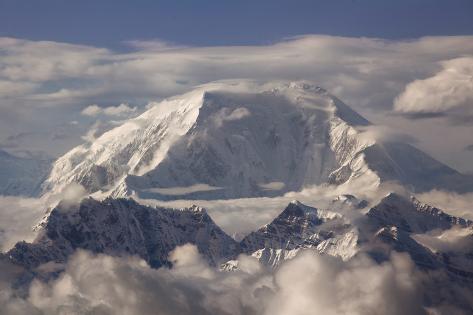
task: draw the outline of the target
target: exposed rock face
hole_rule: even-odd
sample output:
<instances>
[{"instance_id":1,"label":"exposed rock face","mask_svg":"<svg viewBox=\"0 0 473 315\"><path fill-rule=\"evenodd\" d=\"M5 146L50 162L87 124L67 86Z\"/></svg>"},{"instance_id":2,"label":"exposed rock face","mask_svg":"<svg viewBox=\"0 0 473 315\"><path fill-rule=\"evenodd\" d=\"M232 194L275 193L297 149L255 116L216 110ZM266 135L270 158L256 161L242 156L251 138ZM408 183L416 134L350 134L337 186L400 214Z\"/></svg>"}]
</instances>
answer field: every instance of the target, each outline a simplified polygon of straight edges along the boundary
<instances>
[{"instance_id":1,"label":"exposed rock face","mask_svg":"<svg viewBox=\"0 0 473 315\"><path fill-rule=\"evenodd\" d=\"M169 252L179 245L194 243L211 264L217 264L232 257L238 250L238 243L228 236L213 222L204 209L196 206L183 209L153 208L141 205L132 200L120 199L107 199L102 202L91 199L85 199L77 206L60 205L51 212L38 238L31 244L23 242L17 244L8 254L13 261L28 268L33 268L50 261L65 262L67 258L74 250L79 248L89 250L93 252L115 255L137 255L147 261L151 266L156 267L166 264Z\"/></svg>"}]
</instances>

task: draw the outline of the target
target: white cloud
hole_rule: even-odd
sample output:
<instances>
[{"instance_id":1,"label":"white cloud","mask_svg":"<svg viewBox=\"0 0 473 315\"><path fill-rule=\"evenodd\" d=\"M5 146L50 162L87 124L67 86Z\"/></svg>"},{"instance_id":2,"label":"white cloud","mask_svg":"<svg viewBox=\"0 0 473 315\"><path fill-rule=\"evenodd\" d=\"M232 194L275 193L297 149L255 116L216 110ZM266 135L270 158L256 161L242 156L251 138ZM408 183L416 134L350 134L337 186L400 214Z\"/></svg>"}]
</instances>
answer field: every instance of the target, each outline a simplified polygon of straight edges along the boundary
<instances>
[{"instance_id":1,"label":"white cloud","mask_svg":"<svg viewBox=\"0 0 473 315\"><path fill-rule=\"evenodd\" d=\"M28 198L4 196L0 196L0 251L5 251L11 248L15 243L23 240L31 242L34 238L36 234L33 230L33 226L39 221L44 214L45 210L45 205L42 200L33 198Z\"/></svg>"},{"instance_id":2,"label":"white cloud","mask_svg":"<svg viewBox=\"0 0 473 315\"><path fill-rule=\"evenodd\" d=\"M426 314L421 304L421 292L417 291L416 279L413 264L408 256L397 254L393 256L391 261L381 265L377 265L367 258L361 257L347 263L342 263L338 260L330 257L323 257L310 251L306 251L291 261L283 265L275 276L276 284L279 289L269 304L266 314L282 315L287 314L298 315L321 314L333 315L344 314Z\"/></svg>"},{"instance_id":3,"label":"white cloud","mask_svg":"<svg viewBox=\"0 0 473 315\"><path fill-rule=\"evenodd\" d=\"M151 188L146 191L162 194L165 195L175 196L184 195L196 192L212 191L222 189L221 187L209 186L211 185L205 184L195 184L190 186L184 187L179 187L157 188Z\"/></svg>"},{"instance_id":4,"label":"white cloud","mask_svg":"<svg viewBox=\"0 0 473 315\"><path fill-rule=\"evenodd\" d=\"M159 39L154 39L156 40L135 40L125 41L124 43L129 45L130 46L139 50L156 51L161 51L186 48L186 46L182 45L178 45L170 42Z\"/></svg>"},{"instance_id":5,"label":"white cloud","mask_svg":"<svg viewBox=\"0 0 473 315\"><path fill-rule=\"evenodd\" d=\"M55 280L47 282L33 281L26 299L16 298L11 294L0 294L2 305L8 305L9 314L65 314L88 314L92 313L109 314L163 314L250 314L254 315L283 314L299 315L310 314L423 314L422 295L413 264L407 256L396 253L391 260L380 265L363 256L347 263L335 258L321 256L314 251L305 251L273 273L260 266L254 258L243 256L239 258L239 270L232 272L220 272L208 266L198 254L195 246L185 245L174 250L170 255L175 264L173 268L150 269L144 261L137 258L119 258L79 251L69 260L65 271Z\"/></svg>"},{"instance_id":6,"label":"white cloud","mask_svg":"<svg viewBox=\"0 0 473 315\"><path fill-rule=\"evenodd\" d=\"M332 211L338 211L352 221L356 218L362 216L362 212L356 211L352 211L352 209L337 208L331 201L338 196L344 194L351 194L362 200L366 200L372 205L376 204L389 192L393 191L402 194L406 191L400 186L394 183L384 183L379 188L361 184L356 182L346 185L338 186L324 185L308 187L300 192L291 192L281 196L270 198L266 197L217 200L183 200L163 201L152 199L141 199L134 196L140 203L149 205L176 208L188 207L196 204L205 208L217 225L223 229L226 233L235 237L240 238L253 231L270 222L279 215L292 200L298 200L308 205L321 209L329 209ZM275 188L276 183L270 183L272 188Z\"/></svg>"},{"instance_id":7,"label":"white cloud","mask_svg":"<svg viewBox=\"0 0 473 315\"><path fill-rule=\"evenodd\" d=\"M458 194L458 193L439 190L433 190L428 192L416 195L417 198L422 201L431 205L435 206L452 215L458 216L466 219L473 220L473 193Z\"/></svg>"},{"instance_id":8,"label":"white cloud","mask_svg":"<svg viewBox=\"0 0 473 315\"><path fill-rule=\"evenodd\" d=\"M82 110L81 114L87 116L96 116L102 112L102 108L97 105L93 104L88 106Z\"/></svg>"},{"instance_id":9,"label":"white cloud","mask_svg":"<svg viewBox=\"0 0 473 315\"><path fill-rule=\"evenodd\" d=\"M386 126L376 125L371 125L367 126L357 127L358 130L361 131L361 138L368 142L376 141L385 142L397 142L412 143L416 143L418 140L414 137L407 134Z\"/></svg>"},{"instance_id":10,"label":"white cloud","mask_svg":"<svg viewBox=\"0 0 473 315\"><path fill-rule=\"evenodd\" d=\"M241 107L237 108L232 111L228 108L224 107L226 108L223 108L219 111L213 116L214 121L217 126L222 126L225 122L230 121L234 121L242 119L251 115L250 111L246 108L245 107Z\"/></svg>"},{"instance_id":11,"label":"white cloud","mask_svg":"<svg viewBox=\"0 0 473 315\"><path fill-rule=\"evenodd\" d=\"M413 238L418 242L429 249L434 252L442 252L447 253L456 252L462 255L470 250L473 246L473 232L470 228L466 228L452 227L451 229L444 231L436 231L426 234L413 235Z\"/></svg>"},{"instance_id":12,"label":"white cloud","mask_svg":"<svg viewBox=\"0 0 473 315\"><path fill-rule=\"evenodd\" d=\"M73 120L84 108L84 104L101 104L105 100L113 104L128 102L142 105L186 91L196 85L219 79L247 78L266 80L278 79L311 80L322 86L362 113L372 117L386 117L386 112L391 110L396 95L415 95L404 103L405 97L399 97L400 107L408 106L407 110L431 108L442 114L446 105L447 114L453 113L456 118L472 117L470 107L460 104L469 102L468 81L471 59L473 52L473 41L471 36L427 37L405 41L395 41L365 38L349 38L314 35L298 37L268 45L227 47L180 47L157 41L132 41L136 51L121 53L94 47L43 41L31 41L0 37L0 82L5 88L0 88L0 134L10 135L25 132L33 133L40 129L46 132L56 122ZM467 168L471 156L461 148L468 145L464 131L457 126L450 126L453 135L444 145L426 143L426 150L439 156L449 157L448 161ZM127 108L119 108L101 111L101 115L133 114ZM402 128L411 133L418 133L417 122L409 122ZM42 148L53 151L58 145L54 142L43 141ZM396 127L401 118L390 115L387 123ZM422 142L440 128L436 124L430 127L434 130L418 140ZM453 155L451 146L445 147L453 142L457 144ZM70 143L76 143L81 140L78 134ZM426 95L429 105L421 100L421 95ZM473 131L471 125L467 131L470 135Z\"/></svg>"},{"instance_id":13,"label":"white cloud","mask_svg":"<svg viewBox=\"0 0 473 315\"><path fill-rule=\"evenodd\" d=\"M101 114L104 115L109 116L113 116L124 117L129 116L137 111L137 107L131 107L127 104L123 103L117 106L111 106L102 108L95 104L91 105L87 107L82 110L81 114L87 116L97 116Z\"/></svg>"},{"instance_id":14,"label":"white cloud","mask_svg":"<svg viewBox=\"0 0 473 315\"><path fill-rule=\"evenodd\" d=\"M90 126L89 130L87 130L86 134L81 137L83 140L89 143L93 142L98 136L100 125L101 127L101 121L97 120L92 126Z\"/></svg>"},{"instance_id":15,"label":"white cloud","mask_svg":"<svg viewBox=\"0 0 473 315\"><path fill-rule=\"evenodd\" d=\"M402 113L446 113L451 112L463 115L473 115L473 57L462 57L442 62L442 69L433 76L420 80L416 80L408 84L405 89L396 99L394 105L395 110ZM460 112L457 111L463 108Z\"/></svg>"},{"instance_id":16,"label":"white cloud","mask_svg":"<svg viewBox=\"0 0 473 315\"><path fill-rule=\"evenodd\" d=\"M268 183L264 183L258 184L259 187L265 190L280 190L284 188L285 186L286 185L282 182L272 182Z\"/></svg>"}]
</instances>

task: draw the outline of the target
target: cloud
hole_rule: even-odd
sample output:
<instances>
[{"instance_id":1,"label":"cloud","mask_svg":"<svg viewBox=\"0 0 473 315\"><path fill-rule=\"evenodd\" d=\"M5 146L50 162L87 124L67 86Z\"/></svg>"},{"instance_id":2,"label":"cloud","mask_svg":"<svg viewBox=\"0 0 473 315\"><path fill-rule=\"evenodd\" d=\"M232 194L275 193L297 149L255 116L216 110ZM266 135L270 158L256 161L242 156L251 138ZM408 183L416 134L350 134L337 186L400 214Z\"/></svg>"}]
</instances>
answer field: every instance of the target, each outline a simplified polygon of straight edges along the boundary
<instances>
[{"instance_id":1,"label":"cloud","mask_svg":"<svg viewBox=\"0 0 473 315\"><path fill-rule=\"evenodd\" d=\"M276 285L279 289L269 304L267 314L282 314L305 315L322 313L327 315L350 314L427 314L421 305L421 294L417 289L413 264L408 256L395 254L389 263L378 265L366 258L359 258L347 263L343 263L330 257L322 256L310 251L306 251L291 261L283 265L275 276Z\"/></svg>"},{"instance_id":2,"label":"cloud","mask_svg":"<svg viewBox=\"0 0 473 315\"><path fill-rule=\"evenodd\" d=\"M222 126L225 122L230 121L236 121L242 119L251 115L250 111L246 108L244 107L240 107L238 108L237 108L232 111L231 112L229 108L223 108L219 111L213 116L214 121L217 126Z\"/></svg>"},{"instance_id":3,"label":"cloud","mask_svg":"<svg viewBox=\"0 0 473 315\"><path fill-rule=\"evenodd\" d=\"M53 133L54 125L74 120L82 121L76 117L90 104L123 104L127 102L138 105L137 111L151 101L157 101L188 90L197 85L221 79L247 78L265 80L279 79L296 80L311 80L322 86L376 123L376 118L397 129L401 121L406 133L415 134L420 133L417 122L403 122L402 118L390 114L395 96L413 94L416 101L410 99L401 105L402 113L417 117L435 114L438 119L454 117L465 125L471 122L468 106L459 104L470 99L467 89L471 58L473 54L473 39L469 36L425 37L417 39L397 41L368 38L351 38L316 35L307 35L288 39L268 45L250 46L190 47L170 45L159 41L131 41L136 50L129 52L118 52L96 47L45 41L32 41L0 37L0 133L7 136L24 132L33 133L39 131ZM467 168L470 157L463 149L468 143L465 134L471 134L473 126L463 132L457 125L449 127L456 136L442 145L428 141L432 134L443 131L439 123L429 127L432 131L420 138L428 152L438 156L449 157L448 161ZM80 134L67 139L69 146L58 146L57 140L31 141L47 151L69 148L80 141ZM435 113L424 112L427 105L421 103L421 95L440 95L432 101L436 109ZM123 105L121 109L99 111L105 117L129 112ZM84 110L93 116L98 109ZM448 96L449 100L440 104L439 100ZM398 97L400 102L408 97ZM452 154L452 142L456 145Z\"/></svg>"},{"instance_id":4,"label":"cloud","mask_svg":"<svg viewBox=\"0 0 473 315\"><path fill-rule=\"evenodd\" d=\"M31 242L37 234L33 230L33 226L40 220L45 213L45 204L41 199L6 196L0 196L0 252L3 252L11 248L16 242L24 240Z\"/></svg>"},{"instance_id":5,"label":"cloud","mask_svg":"<svg viewBox=\"0 0 473 315\"><path fill-rule=\"evenodd\" d=\"M264 190L280 190L284 188L285 186L286 185L282 182L269 182L271 183L266 183L258 184L258 186Z\"/></svg>"},{"instance_id":6,"label":"cloud","mask_svg":"<svg viewBox=\"0 0 473 315\"><path fill-rule=\"evenodd\" d=\"M416 80L408 84L405 89L396 99L394 105L394 109L398 112L408 114L422 114L426 115L445 114L450 115L458 120L462 120L466 119L465 115L473 116L473 57L462 57L442 62L442 69L433 76L420 80Z\"/></svg>"},{"instance_id":7,"label":"cloud","mask_svg":"<svg viewBox=\"0 0 473 315\"><path fill-rule=\"evenodd\" d=\"M376 204L389 192L393 191L402 194L406 194L405 189L395 183L384 183L379 187L374 187L356 182L341 186L321 185L308 187L299 192L291 192L281 196L270 198L266 197L217 200L183 200L163 201L152 199L142 199L132 196L139 202L147 205L177 208L189 207L196 204L205 208L216 224L224 230L228 234L238 239L270 222L280 214L291 201L298 200L308 205L321 209L328 209L342 214L352 222L364 215L359 211L355 211L338 206L332 202L338 196L344 194L351 194L362 200L367 200L371 206ZM281 185L278 183L270 183L272 188L276 188Z\"/></svg>"},{"instance_id":8,"label":"cloud","mask_svg":"<svg viewBox=\"0 0 473 315\"><path fill-rule=\"evenodd\" d=\"M162 51L176 49L182 49L187 47L183 45L177 45L177 44L159 39L155 39L153 40L135 40L125 41L124 43L134 48L139 50L156 51Z\"/></svg>"},{"instance_id":9,"label":"cloud","mask_svg":"<svg viewBox=\"0 0 473 315\"><path fill-rule=\"evenodd\" d=\"M89 106L83 109L81 113L82 115L89 116L96 116L102 112L102 108L97 105L89 105Z\"/></svg>"},{"instance_id":10,"label":"cloud","mask_svg":"<svg viewBox=\"0 0 473 315\"><path fill-rule=\"evenodd\" d=\"M110 116L127 117L133 114L137 111L137 107L131 107L127 104L123 103L117 106L111 106L102 108L97 105L91 105L87 107L82 110L81 114L87 116L93 116L91 117L97 116L101 114L103 115Z\"/></svg>"},{"instance_id":11,"label":"cloud","mask_svg":"<svg viewBox=\"0 0 473 315\"><path fill-rule=\"evenodd\" d=\"M361 138L367 141L395 142L400 142L414 144L419 140L412 136L405 133L400 132L392 128L386 126L374 125L367 126L359 127L358 128L361 132Z\"/></svg>"},{"instance_id":12,"label":"cloud","mask_svg":"<svg viewBox=\"0 0 473 315\"><path fill-rule=\"evenodd\" d=\"M221 187L209 186L211 185L205 184L195 184L190 186L184 187L180 187L158 188L152 188L145 190L147 191L161 194L166 195L175 196L184 195L196 192L211 191L222 189Z\"/></svg>"},{"instance_id":13,"label":"cloud","mask_svg":"<svg viewBox=\"0 0 473 315\"><path fill-rule=\"evenodd\" d=\"M473 220L473 193L458 194L458 193L444 191L438 190L432 190L432 191L415 195L419 200L429 204L435 206L452 215L461 217L466 219Z\"/></svg>"},{"instance_id":14,"label":"cloud","mask_svg":"<svg viewBox=\"0 0 473 315\"><path fill-rule=\"evenodd\" d=\"M194 246L186 245L176 248L171 254L171 259L176 262L172 269L163 268L156 270L152 269L142 260L135 258L116 258L104 255L95 255L82 251L77 252L70 260L65 271L57 280L47 283L36 281L31 286L28 299L24 303L43 313L52 314L72 313L77 314L93 313L108 314L156 314L157 310L161 314L254 314L259 308L257 297L253 295L257 290L271 284L260 271L248 268L252 272L221 273L205 264Z\"/></svg>"},{"instance_id":15,"label":"cloud","mask_svg":"<svg viewBox=\"0 0 473 315\"><path fill-rule=\"evenodd\" d=\"M172 268L150 269L144 261L133 257L112 257L104 255L96 255L83 251L76 252L70 259L64 272L55 280L44 282L37 280L33 282L25 299L15 298L13 294L0 296L15 314L62 314L66 313L77 314L95 313L104 314L158 314L246 314L250 315L285 314L299 315L319 313L330 314L423 314L422 295L413 264L407 256L396 253L389 262L379 265L364 256L347 263L334 258L319 255L314 251L305 251L286 263L278 270L271 272L262 267L253 257L239 256L239 269L232 272L221 272L209 267L199 255L195 246L185 245L176 249L169 255L175 263Z\"/></svg>"},{"instance_id":16,"label":"cloud","mask_svg":"<svg viewBox=\"0 0 473 315\"><path fill-rule=\"evenodd\" d=\"M435 63L446 59L458 57L473 52L473 45L470 37L427 37L409 41L389 41L365 38L350 38L310 35L291 39L270 45L230 47L175 47L171 50L166 49L148 50L147 47L168 47L160 41L131 41L139 50L131 53L117 53L101 48L52 42L32 41L4 38L0 40L2 53L0 77L7 82L39 83L35 100L49 102L53 99L60 100L63 106L70 104L72 96L84 99L97 96L99 101L106 97L123 100L124 96L135 99L166 97L186 90L195 85L215 80L242 77L260 79L305 79L314 80L335 94L354 103L373 107L390 106L393 96L399 93L406 84L414 79L431 74L437 67ZM60 87L54 89L50 83Z\"/></svg>"},{"instance_id":17,"label":"cloud","mask_svg":"<svg viewBox=\"0 0 473 315\"><path fill-rule=\"evenodd\" d=\"M450 229L442 232L434 231L430 233L426 234L414 235L413 238L418 242L429 249L434 252L440 252L447 253L456 252L461 255L468 252L473 246L473 232L471 228L465 228L453 227Z\"/></svg>"},{"instance_id":18,"label":"cloud","mask_svg":"<svg viewBox=\"0 0 473 315\"><path fill-rule=\"evenodd\" d=\"M82 136L82 139L87 142L90 143L92 143L99 135L99 129L101 125L101 123L99 120L95 122L86 133L86 134Z\"/></svg>"}]
</instances>

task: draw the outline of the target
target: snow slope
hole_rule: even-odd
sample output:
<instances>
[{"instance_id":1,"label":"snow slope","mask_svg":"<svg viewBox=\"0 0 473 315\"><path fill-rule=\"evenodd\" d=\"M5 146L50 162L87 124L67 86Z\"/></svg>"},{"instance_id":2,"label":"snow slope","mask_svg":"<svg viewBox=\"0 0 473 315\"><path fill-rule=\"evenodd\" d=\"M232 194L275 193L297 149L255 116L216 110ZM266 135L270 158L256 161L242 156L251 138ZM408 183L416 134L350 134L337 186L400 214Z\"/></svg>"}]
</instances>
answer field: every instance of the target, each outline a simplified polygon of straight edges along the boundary
<instances>
[{"instance_id":1,"label":"snow slope","mask_svg":"<svg viewBox=\"0 0 473 315\"><path fill-rule=\"evenodd\" d=\"M285 208L283 212L270 223L251 233L244 238L240 243L242 251L257 258L264 264L274 267L278 266L282 261L294 257L298 251L302 249L313 248L320 252L347 259L351 258L357 251L357 245L358 237L357 233L349 223L340 214L326 210L322 210L307 206L297 201L293 201Z\"/></svg>"},{"instance_id":2,"label":"snow slope","mask_svg":"<svg viewBox=\"0 0 473 315\"><path fill-rule=\"evenodd\" d=\"M243 80L234 80L205 84L186 94L165 100L153 106L143 114L104 134L91 144L85 144L75 148L56 161L50 175L43 185L44 193L58 193L71 182L81 183L89 193L100 192L117 198L136 194L142 198L169 199L206 199L280 195L289 191L297 191L308 185L327 183L340 184L357 181L365 185L377 186L382 181L397 180L418 192L432 188L473 189L473 180L438 162L408 144L396 143L381 143L363 133L361 127L370 126L369 122L322 88L307 82L259 82Z\"/></svg>"}]
</instances>

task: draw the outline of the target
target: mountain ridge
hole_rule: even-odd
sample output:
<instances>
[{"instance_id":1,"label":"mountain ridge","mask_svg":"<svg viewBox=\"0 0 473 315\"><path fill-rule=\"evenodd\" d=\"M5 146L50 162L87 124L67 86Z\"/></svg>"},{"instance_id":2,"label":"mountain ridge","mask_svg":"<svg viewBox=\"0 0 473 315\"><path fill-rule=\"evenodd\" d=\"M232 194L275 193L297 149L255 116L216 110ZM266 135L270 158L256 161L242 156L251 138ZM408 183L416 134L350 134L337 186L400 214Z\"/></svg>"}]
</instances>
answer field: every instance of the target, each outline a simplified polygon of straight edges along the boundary
<instances>
[{"instance_id":1,"label":"mountain ridge","mask_svg":"<svg viewBox=\"0 0 473 315\"><path fill-rule=\"evenodd\" d=\"M136 195L143 198L167 200L178 199L219 199L281 195L287 192L300 190L307 186L327 183L339 185L356 181L375 187L386 181L397 181L417 192L437 188L457 190L473 190L473 178L459 173L408 144L393 142L381 142L364 134L360 128L372 126L370 122L325 90L306 81L296 82L285 81L261 82L246 80L231 80L203 85L187 93L155 104L143 114L104 134L93 142L75 148L57 160L43 187L43 193L58 193L73 181L83 185L88 192L106 196L123 197Z\"/></svg>"}]
</instances>

